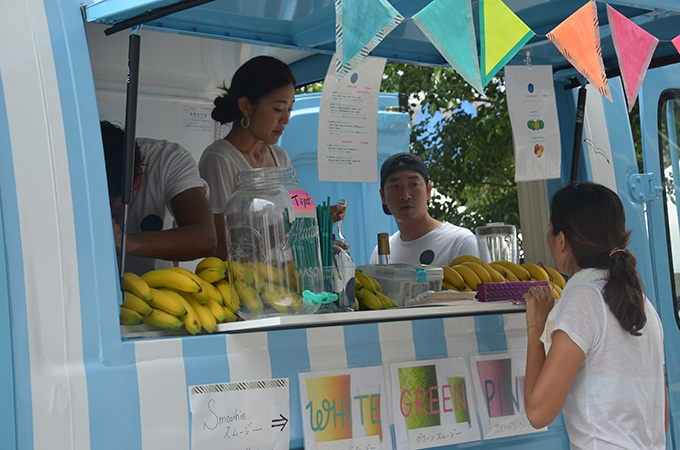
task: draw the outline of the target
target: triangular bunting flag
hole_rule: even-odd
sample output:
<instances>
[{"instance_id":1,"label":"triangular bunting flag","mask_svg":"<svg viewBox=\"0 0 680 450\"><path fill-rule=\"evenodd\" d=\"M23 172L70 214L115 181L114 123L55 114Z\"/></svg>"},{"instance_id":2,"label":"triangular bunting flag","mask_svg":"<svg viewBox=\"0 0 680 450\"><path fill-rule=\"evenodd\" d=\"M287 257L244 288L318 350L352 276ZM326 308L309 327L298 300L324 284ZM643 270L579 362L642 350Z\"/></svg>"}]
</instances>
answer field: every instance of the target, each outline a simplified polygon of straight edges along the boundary
<instances>
[{"instance_id":1,"label":"triangular bunting flag","mask_svg":"<svg viewBox=\"0 0 680 450\"><path fill-rule=\"evenodd\" d=\"M671 41L679 53L680 53L680 35L679 35Z\"/></svg>"},{"instance_id":2,"label":"triangular bunting flag","mask_svg":"<svg viewBox=\"0 0 680 450\"><path fill-rule=\"evenodd\" d=\"M601 94L613 102L604 69L601 52L599 29L599 24L595 2L591 0L550 32L547 37L565 57Z\"/></svg>"},{"instance_id":3,"label":"triangular bunting flag","mask_svg":"<svg viewBox=\"0 0 680 450\"><path fill-rule=\"evenodd\" d=\"M644 78L659 40L608 5L607 12L614 45L621 71L621 75L628 102L628 110L631 111L635 103Z\"/></svg>"},{"instance_id":4,"label":"triangular bunting flag","mask_svg":"<svg viewBox=\"0 0 680 450\"><path fill-rule=\"evenodd\" d=\"M473 87L483 94L483 87L481 81L474 25L472 21L472 9L470 0L464 0L467 7L461 7L461 1L453 0L434 0L428 5L411 18L453 68Z\"/></svg>"},{"instance_id":5,"label":"triangular bunting flag","mask_svg":"<svg viewBox=\"0 0 680 450\"><path fill-rule=\"evenodd\" d=\"M531 30L500 0L480 0L481 46L481 65L482 85L486 86L493 76L536 34Z\"/></svg>"},{"instance_id":6,"label":"triangular bunting flag","mask_svg":"<svg viewBox=\"0 0 680 450\"><path fill-rule=\"evenodd\" d=\"M336 79L339 80L369 54L404 18L385 0L335 0L336 20Z\"/></svg>"}]
</instances>

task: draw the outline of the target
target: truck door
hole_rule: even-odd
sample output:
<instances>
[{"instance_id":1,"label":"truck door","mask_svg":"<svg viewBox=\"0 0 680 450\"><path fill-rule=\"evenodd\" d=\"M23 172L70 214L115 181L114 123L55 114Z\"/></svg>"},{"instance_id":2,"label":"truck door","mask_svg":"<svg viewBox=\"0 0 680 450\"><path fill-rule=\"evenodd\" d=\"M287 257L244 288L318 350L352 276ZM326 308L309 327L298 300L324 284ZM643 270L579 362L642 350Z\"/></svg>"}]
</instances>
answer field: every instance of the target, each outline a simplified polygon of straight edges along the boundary
<instances>
[{"instance_id":1,"label":"truck door","mask_svg":"<svg viewBox=\"0 0 680 450\"><path fill-rule=\"evenodd\" d=\"M644 171L648 177L646 210L656 299L651 298L660 314L664 330L665 353L671 417L667 448L677 448L680 441L680 333L679 329L680 291L680 234L678 226L680 214L678 195L680 184L680 172L678 138L680 134L680 80L677 64L648 71L640 95L640 108Z\"/></svg>"}]
</instances>

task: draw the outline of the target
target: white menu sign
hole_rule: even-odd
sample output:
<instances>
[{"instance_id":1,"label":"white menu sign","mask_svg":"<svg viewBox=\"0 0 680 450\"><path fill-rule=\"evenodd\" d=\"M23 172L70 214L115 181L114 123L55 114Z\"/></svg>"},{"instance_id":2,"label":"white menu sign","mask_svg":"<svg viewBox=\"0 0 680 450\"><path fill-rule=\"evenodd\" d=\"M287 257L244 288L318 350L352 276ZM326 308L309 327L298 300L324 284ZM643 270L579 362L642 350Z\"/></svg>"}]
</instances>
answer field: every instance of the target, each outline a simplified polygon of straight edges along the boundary
<instances>
[{"instance_id":1,"label":"white menu sign","mask_svg":"<svg viewBox=\"0 0 680 450\"><path fill-rule=\"evenodd\" d=\"M256 450L288 449L290 439L289 408L289 386L287 378L270 380L238 382L193 386L189 387L190 404L192 421L191 449L212 450L231 448L238 448Z\"/></svg>"},{"instance_id":2,"label":"white menu sign","mask_svg":"<svg viewBox=\"0 0 680 450\"><path fill-rule=\"evenodd\" d=\"M377 121L380 85L386 60L382 58L367 57L345 76L336 82L334 56L330 64L324 83L319 112L318 145L318 172L320 181L373 182L377 182Z\"/></svg>"}]
</instances>

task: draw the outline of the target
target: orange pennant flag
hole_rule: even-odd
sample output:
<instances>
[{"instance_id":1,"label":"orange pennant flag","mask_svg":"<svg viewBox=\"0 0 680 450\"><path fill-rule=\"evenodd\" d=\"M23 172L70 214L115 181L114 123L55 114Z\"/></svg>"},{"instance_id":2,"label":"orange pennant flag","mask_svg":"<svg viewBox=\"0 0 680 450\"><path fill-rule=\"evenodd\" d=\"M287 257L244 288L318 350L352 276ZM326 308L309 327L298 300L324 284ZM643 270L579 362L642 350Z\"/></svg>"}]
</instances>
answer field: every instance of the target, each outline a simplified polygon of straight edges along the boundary
<instances>
[{"instance_id":1,"label":"orange pennant flag","mask_svg":"<svg viewBox=\"0 0 680 450\"><path fill-rule=\"evenodd\" d=\"M621 76L627 97L629 113L633 108L644 78L659 40L607 4L607 11L615 49L621 70Z\"/></svg>"},{"instance_id":2,"label":"orange pennant flag","mask_svg":"<svg viewBox=\"0 0 680 450\"><path fill-rule=\"evenodd\" d=\"M602 60L598 16L595 2L591 0L547 34L548 38L574 67L606 98L613 102L604 69L604 65Z\"/></svg>"}]
</instances>

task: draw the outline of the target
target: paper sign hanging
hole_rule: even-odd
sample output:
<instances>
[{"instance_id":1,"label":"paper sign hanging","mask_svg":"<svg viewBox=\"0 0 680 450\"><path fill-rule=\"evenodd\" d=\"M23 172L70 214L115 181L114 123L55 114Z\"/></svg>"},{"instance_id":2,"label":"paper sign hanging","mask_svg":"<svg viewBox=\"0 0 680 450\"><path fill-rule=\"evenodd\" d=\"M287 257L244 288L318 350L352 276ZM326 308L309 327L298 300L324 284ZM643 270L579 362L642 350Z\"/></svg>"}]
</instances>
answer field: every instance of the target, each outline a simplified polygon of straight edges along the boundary
<instances>
[{"instance_id":1,"label":"paper sign hanging","mask_svg":"<svg viewBox=\"0 0 680 450\"><path fill-rule=\"evenodd\" d=\"M382 58L368 57L356 66L349 75L336 82L334 61L332 60L325 79L319 110L317 160L319 181L376 182L378 178L377 153L377 137L379 94L381 80L386 60Z\"/></svg>"},{"instance_id":2,"label":"paper sign hanging","mask_svg":"<svg viewBox=\"0 0 680 450\"><path fill-rule=\"evenodd\" d=\"M659 40L607 4L607 13L615 49L621 71L621 75L628 102L628 112L632 110L657 45Z\"/></svg>"},{"instance_id":3,"label":"paper sign hanging","mask_svg":"<svg viewBox=\"0 0 680 450\"><path fill-rule=\"evenodd\" d=\"M680 53L680 35L679 35L671 41L679 53Z\"/></svg>"},{"instance_id":4,"label":"paper sign hanging","mask_svg":"<svg viewBox=\"0 0 680 450\"><path fill-rule=\"evenodd\" d=\"M302 423L304 438L304 448L310 450L326 450L357 449L391 450L392 444L386 402L386 393L383 366L372 366L359 368L299 373L300 400Z\"/></svg>"},{"instance_id":5,"label":"paper sign hanging","mask_svg":"<svg viewBox=\"0 0 680 450\"><path fill-rule=\"evenodd\" d=\"M482 85L486 86L493 77L535 34L532 30L527 27L501 0L480 0L480 18L481 30L480 34L481 44L481 63Z\"/></svg>"},{"instance_id":6,"label":"paper sign hanging","mask_svg":"<svg viewBox=\"0 0 680 450\"><path fill-rule=\"evenodd\" d=\"M524 403L524 387L526 360L526 352L513 352L509 353L486 355L474 355L470 357L470 362L484 439L489 439L544 431L548 428L535 429L529 424Z\"/></svg>"},{"instance_id":7,"label":"paper sign hanging","mask_svg":"<svg viewBox=\"0 0 680 450\"><path fill-rule=\"evenodd\" d=\"M402 363L394 363L390 365L393 414L397 450L406 450L440 447L481 439L477 418L477 411L472 386L473 382L466 359L462 357L413 361Z\"/></svg>"},{"instance_id":8,"label":"paper sign hanging","mask_svg":"<svg viewBox=\"0 0 680 450\"><path fill-rule=\"evenodd\" d=\"M465 0L465 7L461 6L462 1L450 0L434 0L428 5L411 18L453 68L471 85L482 94L484 93L477 54L477 46L471 4L470 0Z\"/></svg>"},{"instance_id":9,"label":"paper sign hanging","mask_svg":"<svg viewBox=\"0 0 680 450\"><path fill-rule=\"evenodd\" d=\"M569 62L592 84L596 87L601 94L611 101L613 101L607 80L602 59L598 16L595 2L591 0L547 34L547 38L552 42Z\"/></svg>"},{"instance_id":10,"label":"paper sign hanging","mask_svg":"<svg viewBox=\"0 0 680 450\"><path fill-rule=\"evenodd\" d=\"M189 395L191 414L191 448L208 450L230 448L250 448L287 449L290 438L289 410L290 404L288 378L266 380L249 381L193 386L189 387Z\"/></svg>"},{"instance_id":11,"label":"paper sign hanging","mask_svg":"<svg viewBox=\"0 0 680 450\"><path fill-rule=\"evenodd\" d=\"M515 150L515 178L516 182L559 178L561 174L561 146L558 120L551 66L505 66L506 93Z\"/></svg>"},{"instance_id":12,"label":"paper sign hanging","mask_svg":"<svg viewBox=\"0 0 680 450\"><path fill-rule=\"evenodd\" d=\"M396 26L404 20L403 16L386 0L335 0L336 22L336 80L342 78L364 59Z\"/></svg>"}]
</instances>

